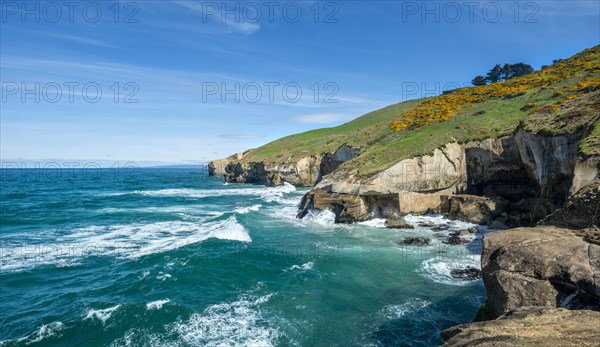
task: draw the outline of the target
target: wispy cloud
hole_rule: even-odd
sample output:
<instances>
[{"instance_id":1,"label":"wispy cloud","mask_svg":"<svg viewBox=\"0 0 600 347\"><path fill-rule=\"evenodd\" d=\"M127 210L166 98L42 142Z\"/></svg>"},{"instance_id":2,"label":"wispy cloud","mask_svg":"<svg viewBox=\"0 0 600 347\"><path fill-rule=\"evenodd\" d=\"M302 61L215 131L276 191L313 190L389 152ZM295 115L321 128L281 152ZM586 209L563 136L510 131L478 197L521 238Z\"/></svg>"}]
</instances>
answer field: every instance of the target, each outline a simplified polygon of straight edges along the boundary
<instances>
[{"instance_id":1,"label":"wispy cloud","mask_svg":"<svg viewBox=\"0 0 600 347\"><path fill-rule=\"evenodd\" d=\"M202 23L206 24L209 21L214 24L222 24L225 33L240 33L248 35L258 31L261 27L259 23L246 21L242 13L238 13L236 16L228 13L223 13L223 3L218 4L216 3L205 3L201 2L199 3L192 1L174 1L174 3L199 13L202 17ZM216 13L206 11L209 9L208 5L210 5L210 11L214 10L219 11Z\"/></svg>"},{"instance_id":2,"label":"wispy cloud","mask_svg":"<svg viewBox=\"0 0 600 347\"><path fill-rule=\"evenodd\" d=\"M44 32L40 32L40 34L46 36L54 38L83 44L96 46L108 48L119 48L118 46L102 40L93 39L85 37L80 36L63 34Z\"/></svg>"}]
</instances>

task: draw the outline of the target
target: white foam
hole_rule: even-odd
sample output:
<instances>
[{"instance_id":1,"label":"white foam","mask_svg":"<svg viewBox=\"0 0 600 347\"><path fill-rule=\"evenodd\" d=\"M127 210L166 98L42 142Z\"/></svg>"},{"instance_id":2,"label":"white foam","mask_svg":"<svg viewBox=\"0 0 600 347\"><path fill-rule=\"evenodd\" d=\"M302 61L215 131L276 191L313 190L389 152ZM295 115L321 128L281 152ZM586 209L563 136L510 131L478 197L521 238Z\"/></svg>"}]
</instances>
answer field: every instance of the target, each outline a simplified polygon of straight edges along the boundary
<instances>
[{"instance_id":1,"label":"white foam","mask_svg":"<svg viewBox=\"0 0 600 347\"><path fill-rule=\"evenodd\" d=\"M54 322L42 325L37 331L27 336L20 338L15 341L18 343L24 343L27 345L40 342L45 339L56 335L64 328L64 324L59 321ZM0 345L4 345L2 344L9 341L0 341Z\"/></svg>"},{"instance_id":2,"label":"white foam","mask_svg":"<svg viewBox=\"0 0 600 347\"><path fill-rule=\"evenodd\" d=\"M73 230L70 234L54 237L52 243L47 243L40 246L34 245L30 246L16 245L13 250L9 247L2 247L2 256L0 260L0 271L16 271L47 264L62 266L68 266L76 263L83 258L91 256L113 256L125 258L137 258L146 255L165 252L203 241L210 238L248 242L252 241L247 229L237 222L235 215L224 220L210 221L206 219L202 222L173 221L149 223L122 224L106 226L91 226Z\"/></svg>"},{"instance_id":3,"label":"white foam","mask_svg":"<svg viewBox=\"0 0 600 347\"><path fill-rule=\"evenodd\" d=\"M218 304L210 306L201 313L194 313L185 321L178 321L169 325L168 330L171 334L176 334L181 342L186 345L209 346L274 346L280 334L277 328L266 325L258 306L268 301L271 295L253 298L244 295L234 302Z\"/></svg>"},{"instance_id":4,"label":"white foam","mask_svg":"<svg viewBox=\"0 0 600 347\"><path fill-rule=\"evenodd\" d=\"M160 273L157 277L156 275L156 279L159 280L163 281L167 279L172 277L173 276L167 273Z\"/></svg>"},{"instance_id":5,"label":"white foam","mask_svg":"<svg viewBox=\"0 0 600 347\"><path fill-rule=\"evenodd\" d=\"M416 271L420 274L436 282L449 285L456 285L461 286L473 284L478 281L469 281L452 277L451 271L455 269L463 269L467 267L473 267L479 269L481 256L479 255L465 253L464 257L436 257L429 259L423 261Z\"/></svg>"},{"instance_id":6,"label":"white foam","mask_svg":"<svg viewBox=\"0 0 600 347\"><path fill-rule=\"evenodd\" d=\"M110 318L115 311L121 307L121 305L116 305L116 306L104 309L97 310L93 309L88 310L87 314L84 319L85 320L93 318L97 319L101 321L104 323Z\"/></svg>"},{"instance_id":7,"label":"white foam","mask_svg":"<svg viewBox=\"0 0 600 347\"><path fill-rule=\"evenodd\" d=\"M235 210L236 213L241 214L245 214L251 211L257 211L263 206L259 204L255 204L257 205L254 205L246 207L240 207L236 209Z\"/></svg>"},{"instance_id":8,"label":"white foam","mask_svg":"<svg viewBox=\"0 0 600 347\"><path fill-rule=\"evenodd\" d=\"M312 262L308 262L301 265L294 265L287 269L284 269L284 273L285 272L293 270L300 270L305 271L313 269L314 265L314 263Z\"/></svg>"},{"instance_id":9,"label":"white foam","mask_svg":"<svg viewBox=\"0 0 600 347\"><path fill-rule=\"evenodd\" d=\"M420 299L412 299L404 303L395 305L388 305L382 308L383 309L379 312L384 316L389 319L397 319L405 316L408 314L424 308L430 305L431 302Z\"/></svg>"},{"instance_id":10,"label":"white foam","mask_svg":"<svg viewBox=\"0 0 600 347\"><path fill-rule=\"evenodd\" d=\"M297 189L292 185L286 182L282 186L270 187L261 186L253 188L246 187L242 188L212 189L175 188L173 189L149 190L141 190L130 192L121 192L106 194L109 196L114 196L131 195L131 194L155 197L175 197L198 198L229 196L256 196L261 198L267 202L271 202L276 201L282 198L284 194L293 192Z\"/></svg>"},{"instance_id":11,"label":"white foam","mask_svg":"<svg viewBox=\"0 0 600 347\"><path fill-rule=\"evenodd\" d=\"M332 211L326 210L320 211L310 211L303 219L304 223L308 224L312 224L321 227L329 228L336 227L335 220L335 215Z\"/></svg>"},{"instance_id":12,"label":"white foam","mask_svg":"<svg viewBox=\"0 0 600 347\"><path fill-rule=\"evenodd\" d=\"M150 302L146 304L146 309L149 310L160 310L164 304L166 304L170 302L170 301L167 297L167 299Z\"/></svg>"},{"instance_id":13,"label":"white foam","mask_svg":"<svg viewBox=\"0 0 600 347\"><path fill-rule=\"evenodd\" d=\"M385 228L385 223L386 219L379 218L375 218L367 221L361 222L356 223L359 225L361 225L371 227L381 228Z\"/></svg>"},{"instance_id":14,"label":"white foam","mask_svg":"<svg viewBox=\"0 0 600 347\"><path fill-rule=\"evenodd\" d=\"M466 229L477 226L476 224L455 220L451 220L447 219L440 215L424 215L414 216L410 214L403 217L408 222L416 226L420 223L425 222L430 222L436 225L447 225L454 229Z\"/></svg>"}]
</instances>

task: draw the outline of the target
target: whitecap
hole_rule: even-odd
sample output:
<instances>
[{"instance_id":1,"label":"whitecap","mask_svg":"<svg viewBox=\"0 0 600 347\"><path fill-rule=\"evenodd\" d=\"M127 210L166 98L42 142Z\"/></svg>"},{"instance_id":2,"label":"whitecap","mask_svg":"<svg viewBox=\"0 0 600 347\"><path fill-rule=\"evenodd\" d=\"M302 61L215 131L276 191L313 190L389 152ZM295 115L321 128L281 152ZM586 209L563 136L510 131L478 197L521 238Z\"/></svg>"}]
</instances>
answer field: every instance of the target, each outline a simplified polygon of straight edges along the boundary
<instances>
[{"instance_id":1,"label":"whitecap","mask_svg":"<svg viewBox=\"0 0 600 347\"><path fill-rule=\"evenodd\" d=\"M27 345L39 342L49 337L55 336L64 328L64 324L59 321L55 321L57 322L52 322L47 324L43 324L37 331L27 336L20 338L15 342L19 343L24 343ZM0 344L1 345L6 341L1 341Z\"/></svg>"},{"instance_id":2,"label":"whitecap","mask_svg":"<svg viewBox=\"0 0 600 347\"><path fill-rule=\"evenodd\" d=\"M412 299L406 302L401 304L391 305L386 305L380 310L380 314L389 319L396 319L401 318L409 314L424 308L432 304L431 302L416 298L418 299Z\"/></svg>"},{"instance_id":3,"label":"whitecap","mask_svg":"<svg viewBox=\"0 0 600 347\"><path fill-rule=\"evenodd\" d=\"M361 225L371 227L381 228L385 228L385 223L386 219L380 218L376 218L367 221L361 222L356 223L359 225Z\"/></svg>"},{"instance_id":4,"label":"whitecap","mask_svg":"<svg viewBox=\"0 0 600 347\"><path fill-rule=\"evenodd\" d=\"M88 310L88 311L84 319L85 320L93 318L97 319L101 321L104 323L110 318L115 311L121 307L121 305L120 304L113 307L98 310L92 309Z\"/></svg>"},{"instance_id":5,"label":"whitecap","mask_svg":"<svg viewBox=\"0 0 600 347\"><path fill-rule=\"evenodd\" d=\"M146 304L146 309L149 310L160 310L164 304L166 304L170 302L171 301L167 298L168 299L153 301Z\"/></svg>"},{"instance_id":6,"label":"whitecap","mask_svg":"<svg viewBox=\"0 0 600 347\"><path fill-rule=\"evenodd\" d=\"M173 276L167 273L161 273L155 277L157 278L155 279L163 281L167 279L172 277Z\"/></svg>"},{"instance_id":7,"label":"whitecap","mask_svg":"<svg viewBox=\"0 0 600 347\"><path fill-rule=\"evenodd\" d=\"M280 334L277 328L267 324L258 306L269 300L270 295L254 298L244 294L234 302L217 304L208 307L201 313L194 313L185 321L180 320L169 325L166 329L172 334L177 335L180 341L187 345L216 346L275 346Z\"/></svg>"},{"instance_id":8,"label":"whitecap","mask_svg":"<svg viewBox=\"0 0 600 347\"><path fill-rule=\"evenodd\" d=\"M236 213L241 214L245 214L251 211L257 211L263 206L259 204L255 204L257 205L254 205L246 207L240 207L236 209L235 210Z\"/></svg>"},{"instance_id":9,"label":"whitecap","mask_svg":"<svg viewBox=\"0 0 600 347\"><path fill-rule=\"evenodd\" d=\"M244 242L252 241L247 229L237 222L236 216L231 216L227 219L213 220L204 219L204 222L172 221L149 223L120 224L104 226L96 225L75 229L70 234L54 237L51 243L30 246L21 244L2 246L3 253L0 259L0 271L17 271L42 265L49 264L57 266L69 266L77 263L83 258L97 256L113 256L123 258L136 258L152 254L161 253L204 241L211 238Z\"/></svg>"},{"instance_id":10,"label":"whitecap","mask_svg":"<svg viewBox=\"0 0 600 347\"><path fill-rule=\"evenodd\" d=\"M105 194L105 196L140 195L155 197L175 197L198 198L232 196L256 196L261 198L267 202L271 202L276 201L282 198L284 194L290 193L296 190L294 186L286 182L283 185L274 187L261 186L249 188L250 187L238 188L213 189L176 188L155 190L141 190L129 192L120 192Z\"/></svg>"},{"instance_id":11,"label":"whitecap","mask_svg":"<svg viewBox=\"0 0 600 347\"><path fill-rule=\"evenodd\" d=\"M284 269L284 273L285 272L293 270L298 270L307 271L313 269L314 265L314 263L312 262L308 262L301 265L294 265L287 269Z\"/></svg>"},{"instance_id":12,"label":"whitecap","mask_svg":"<svg viewBox=\"0 0 600 347\"><path fill-rule=\"evenodd\" d=\"M303 219L304 223L316 225L322 227L330 228L338 226L335 223L335 213L329 210L324 210L320 211L310 211Z\"/></svg>"}]
</instances>

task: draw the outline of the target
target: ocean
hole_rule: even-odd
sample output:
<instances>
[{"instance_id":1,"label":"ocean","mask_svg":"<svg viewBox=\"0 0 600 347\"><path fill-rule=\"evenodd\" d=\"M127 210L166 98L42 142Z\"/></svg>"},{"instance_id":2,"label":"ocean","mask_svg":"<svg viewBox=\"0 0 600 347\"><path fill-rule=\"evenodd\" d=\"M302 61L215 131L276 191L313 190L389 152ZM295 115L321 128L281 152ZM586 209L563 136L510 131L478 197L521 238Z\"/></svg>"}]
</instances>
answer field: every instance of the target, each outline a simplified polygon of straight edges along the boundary
<instances>
[{"instance_id":1,"label":"ocean","mask_svg":"<svg viewBox=\"0 0 600 347\"><path fill-rule=\"evenodd\" d=\"M447 245L440 242L450 233L417 226L414 230L387 229L379 219L348 225L335 225L332 212L312 213L301 220L295 218L298 204L306 190L287 185L276 187L223 183L220 177L208 177L204 169L140 169L126 176L107 169L90 175L61 170L51 173L32 170L2 170L0 201L0 346L434 346L442 343L438 333L445 328L472 320L485 298L482 280L468 281L453 278L449 271L467 266L479 267L482 233L465 236L472 242L464 245ZM412 224L428 221L454 230L473 226L467 223L448 221L439 216L406 216ZM400 246L403 237L426 236L434 241L428 246Z\"/></svg>"}]
</instances>

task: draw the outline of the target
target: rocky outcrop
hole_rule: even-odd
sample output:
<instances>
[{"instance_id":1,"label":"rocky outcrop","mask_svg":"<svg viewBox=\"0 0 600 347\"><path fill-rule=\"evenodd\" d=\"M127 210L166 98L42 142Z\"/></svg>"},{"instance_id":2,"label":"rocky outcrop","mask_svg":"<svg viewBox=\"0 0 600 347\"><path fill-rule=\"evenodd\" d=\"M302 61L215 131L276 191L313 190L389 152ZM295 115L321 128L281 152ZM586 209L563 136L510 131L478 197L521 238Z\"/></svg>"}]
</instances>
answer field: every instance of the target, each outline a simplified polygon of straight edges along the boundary
<instances>
[{"instance_id":1,"label":"rocky outcrop","mask_svg":"<svg viewBox=\"0 0 600 347\"><path fill-rule=\"evenodd\" d=\"M584 310L577 311L555 308L529 307L508 312L497 320L464 324L449 328L441 332L441 336L446 342L443 347L475 346L501 347L510 346L600 346L600 330L598 326L600 319L600 312Z\"/></svg>"},{"instance_id":2,"label":"rocky outcrop","mask_svg":"<svg viewBox=\"0 0 600 347\"><path fill-rule=\"evenodd\" d=\"M584 159L577 156L578 144L584 132L567 135L548 136L526 132L519 128L512 137L474 141L464 144L452 143L436 150L430 155L406 159L379 173L367 178L361 178L358 173L347 170L338 170L325 177L316 185L316 189L323 190L334 196L354 196L361 199L372 217L388 217L393 213L401 214L445 213L448 217L485 225L498 229L534 225L549 214L564 205L574 188L590 182L597 182L599 160L595 157ZM364 210L358 210L362 215L351 217L351 209L337 208L346 212L345 220L362 220ZM391 195L394 203L381 207L381 199L388 200Z\"/></svg>"},{"instance_id":3,"label":"rocky outcrop","mask_svg":"<svg viewBox=\"0 0 600 347\"><path fill-rule=\"evenodd\" d=\"M600 246L585 241L583 237L570 230L553 227L538 227L534 228L518 228L485 235L482 259L483 278L487 295L487 300L479 318L496 318L508 311L527 306L561 307L572 309L589 309L600 310Z\"/></svg>"},{"instance_id":4,"label":"rocky outcrop","mask_svg":"<svg viewBox=\"0 0 600 347\"><path fill-rule=\"evenodd\" d=\"M246 158L251 151L249 151L222 159L213 161L209 163L209 175L214 176L223 176L225 182L232 183L251 183L267 185L280 185L286 182L296 186L302 187L313 186L344 162L352 159L360 154L360 149L343 144L335 152L322 155L316 155L308 156L295 160L289 160L283 163L247 161Z\"/></svg>"},{"instance_id":5,"label":"rocky outcrop","mask_svg":"<svg viewBox=\"0 0 600 347\"><path fill-rule=\"evenodd\" d=\"M489 224L504 211L505 206L505 202L501 200L497 202L489 198L480 196L470 195L453 195L449 196L441 196L441 204L440 213L451 219L456 219L477 224Z\"/></svg>"},{"instance_id":6,"label":"rocky outcrop","mask_svg":"<svg viewBox=\"0 0 600 347\"><path fill-rule=\"evenodd\" d=\"M388 218L385 222L384 226L388 228L401 229L414 229L414 226L406 221L404 218L399 216L395 213L393 215Z\"/></svg>"},{"instance_id":7,"label":"rocky outcrop","mask_svg":"<svg viewBox=\"0 0 600 347\"><path fill-rule=\"evenodd\" d=\"M572 196L564 207L555 211L539 223L541 225L552 225L574 229L579 229L590 228L600 226L600 183L595 183L581 189L573 196Z\"/></svg>"}]
</instances>

